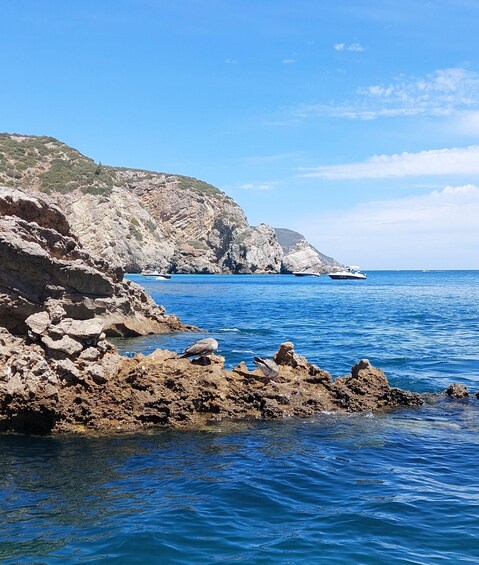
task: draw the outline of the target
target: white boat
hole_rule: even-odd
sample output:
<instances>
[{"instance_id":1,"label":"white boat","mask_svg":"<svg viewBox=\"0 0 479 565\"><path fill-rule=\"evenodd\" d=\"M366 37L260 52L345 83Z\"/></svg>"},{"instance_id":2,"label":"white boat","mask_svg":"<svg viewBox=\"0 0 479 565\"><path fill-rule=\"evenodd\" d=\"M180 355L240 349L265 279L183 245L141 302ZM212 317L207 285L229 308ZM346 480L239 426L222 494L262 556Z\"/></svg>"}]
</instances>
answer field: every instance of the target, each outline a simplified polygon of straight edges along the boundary
<instances>
[{"instance_id":1,"label":"white boat","mask_svg":"<svg viewBox=\"0 0 479 565\"><path fill-rule=\"evenodd\" d=\"M363 280L367 278L366 274L361 273L358 266L347 266L344 270L330 273L327 274L331 279L336 280Z\"/></svg>"},{"instance_id":2,"label":"white boat","mask_svg":"<svg viewBox=\"0 0 479 565\"><path fill-rule=\"evenodd\" d=\"M298 272L293 272L293 275L300 277L309 276L314 276L318 277L322 275L319 273L304 271L300 271Z\"/></svg>"},{"instance_id":3,"label":"white boat","mask_svg":"<svg viewBox=\"0 0 479 565\"><path fill-rule=\"evenodd\" d=\"M145 277L153 277L157 280L167 280L171 279L171 275L166 273L162 273L158 271L145 271L141 272L141 275Z\"/></svg>"}]
</instances>

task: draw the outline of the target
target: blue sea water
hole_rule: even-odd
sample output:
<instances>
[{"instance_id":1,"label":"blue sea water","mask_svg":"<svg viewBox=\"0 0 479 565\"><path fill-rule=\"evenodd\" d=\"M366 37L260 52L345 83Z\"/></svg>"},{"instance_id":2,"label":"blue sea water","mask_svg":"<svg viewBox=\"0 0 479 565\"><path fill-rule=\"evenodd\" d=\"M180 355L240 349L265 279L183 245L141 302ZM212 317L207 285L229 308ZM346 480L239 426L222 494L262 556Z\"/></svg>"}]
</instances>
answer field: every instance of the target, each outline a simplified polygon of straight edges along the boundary
<instances>
[{"instance_id":1,"label":"blue sea water","mask_svg":"<svg viewBox=\"0 0 479 565\"><path fill-rule=\"evenodd\" d=\"M225 422L197 432L160 431L102 438L0 436L0 563L156 563L167 564L240 563L415 564L479 563L479 400L473 397L460 401L449 400L415 409L379 414L322 414L312 419L265 422ZM221 352L230 367L244 359L251 367L253 354L272 355L282 341L293 340L297 351L336 376L346 374L359 358L366 357L385 370L391 384L419 391L440 391L453 381L466 384L472 391L479 390L479 271L455 272L370 272L367 281L332 281L328 279L281 276L175 276L169 281L152 281L133 274L130 278L144 285L154 298L185 321L202 327L219 340ZM179 351L199 335L182 334L117 341L124 354L147 353L160 346Z\"/></svg>"}]
</instances>

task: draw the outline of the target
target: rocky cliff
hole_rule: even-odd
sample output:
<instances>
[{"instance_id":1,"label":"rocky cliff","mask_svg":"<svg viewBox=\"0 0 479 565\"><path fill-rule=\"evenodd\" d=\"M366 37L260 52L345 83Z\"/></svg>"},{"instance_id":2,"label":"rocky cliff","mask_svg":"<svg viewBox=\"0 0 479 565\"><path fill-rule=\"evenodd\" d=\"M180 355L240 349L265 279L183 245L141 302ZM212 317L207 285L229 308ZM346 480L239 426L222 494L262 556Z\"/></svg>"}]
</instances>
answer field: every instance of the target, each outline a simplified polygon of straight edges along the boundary
<instances>
[{"instance_id":1,"label":"rocky cliff","mask_svg":"<svg viewBox=\"0 0 479 565\"><path fill-rule=\"evenodd\" d=\"M276 237L282 249L283 253L282 264L283 272L294 272L299 271L317 273L325 273L340 269L341 265L334 259L323 254L316 249L306 240L304 236L295 231L284 228L275 228Z\"/></svg>"},{"instance_id":2,"label":"rocky cliff","mask_svg":"<svg viewBox=\"0 0 479 565\"><path fill-rule=\"evenodd\" d=\"M72 325L95 319L102 325L98 335L140 335L188 329L174 316L166 316L163 308L156 305L141 287L123 279L123 273L101 259L94 259L86 252L70 229L69 223L60 209L44 194L0 187L0 325L15 335L24 335L33 330L29 323L32 319L43 327L46 333L41 332L43 344L52 349L61 349L62 344L58 342L64 334L71 336L61 324ZM78 344L69 342L69 346L78 348Z\"/></svg>"},{"instance_id":3,"label":"rocky cliff","mask_svg":"<svg viewBox=\"0 0 479 565\"><path fill-rule=\"evenodd\" d=\"M12 187L21 187L49 194L64 212L83 246L93 257L103 260L113 267L135 272L150 268L181 273L277 273L308 269L326 271L336 262L320 254L305 242L302 248L293 253L285 253L273 229L265 224L255 227L250 226L241 208L226 194L205 182L184 176L105 166L94 162L74 149L52 138L6 134L0 134L0 184Z\"/></svg>"}]
</instances>

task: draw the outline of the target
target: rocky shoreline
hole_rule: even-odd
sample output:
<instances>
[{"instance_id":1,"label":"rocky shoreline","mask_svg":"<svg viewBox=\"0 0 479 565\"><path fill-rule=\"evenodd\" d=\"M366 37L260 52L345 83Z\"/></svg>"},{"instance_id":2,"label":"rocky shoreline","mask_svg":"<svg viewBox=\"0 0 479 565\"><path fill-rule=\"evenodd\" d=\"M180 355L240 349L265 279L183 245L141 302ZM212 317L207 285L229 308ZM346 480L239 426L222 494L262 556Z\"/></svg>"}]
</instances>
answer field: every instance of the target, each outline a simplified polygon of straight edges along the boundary
<instances>
[{"instance_id":1,"label":"rocky shoreline","mask_svg":"<svg viewBox=\"0 0 479 565\"><path fill-rule=\"evenodd\" d=\"M74 236L64 215L47 196L18 189L0 188L0 432L38 433L101 433L135 431L155 427L178 428L197 428L218 420L269 419L310 416L322 412L347 412L378 411L401 407L419 407L425 400L421 395L390 386L383 372L362 359L352 369L351 374L333 380L330 374L296 353L292 343L282 343L274 359L279 371L275 378L266 378L258 368L251 372L243 362L231 371L224 368L224 357L216 355L190 360L166 350L157 350L149 356L137 355L131 359L118 354L107 338L111 336L129 336L180 331L197 331L195 327L183 324L176 316L168 315L139 286L124 280L122 272L90 256ZM470 394L459 385L452 385L447 394L460 398Z\"/></svg>"}]
</instances>

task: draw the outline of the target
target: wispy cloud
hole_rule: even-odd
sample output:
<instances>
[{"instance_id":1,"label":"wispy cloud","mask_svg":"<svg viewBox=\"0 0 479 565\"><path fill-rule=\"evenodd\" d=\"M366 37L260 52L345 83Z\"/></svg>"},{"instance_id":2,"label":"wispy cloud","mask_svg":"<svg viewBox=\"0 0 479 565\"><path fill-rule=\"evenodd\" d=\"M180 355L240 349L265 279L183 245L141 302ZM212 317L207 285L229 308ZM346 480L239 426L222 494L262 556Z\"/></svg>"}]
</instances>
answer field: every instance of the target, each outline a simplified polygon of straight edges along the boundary
<instances>
[{"instance_id":1,"label":"wispy cloud","mask_svg":"<svg viewBox=\"0 0 479 565\"><path fill-rule=\"evenodd\" d=\"M272 181L270 182L258 182L246 183L239 185L239 188L243 190L247 190L266 191L274 189L278 186L278 181Z\"/></svg>"},{"instance_id":2,"label":"wispy cloud","mask_svg":"<svg viewBox=\"0 0 479 565\"><path fill-rule=\"evenodd\" d=\"M284 162L288 162L288 163L292 160L299 160L302 156L302 152L296 151L291 151L268 155L264 155L252 156L246 158L245 160L248 165L265 165L269 166Z\"/></svg>"},{"instance_id":3,"label":"wispy cloud","mask_svg":"<svg viewBox=\"0 0 479 565\"><path fill-rule=\"evenodd\" d=\"M348 44L350 45L343 43L338 43L334 45L334 49L337 51L363 52L366 49L363 47L358 43Z\"/></svg>"},{"instance_id":4,"label":"wispy cloud","mask_svg":"<svg viewBox=\"0 0 479 565\"><path fill-rule=\"evenodd\" d=\"M322 249L340 260L377 268L479 268L477 250L479 246L479 232L477 228L479 213L479 190L477 186L468 184L454 187L449 186L423 195L363 203L354 208L342 212L326 213L309 221L310 228L303 226L304 234Z\"/></svg>"},{"instance_id":5,"label":"wispy cloud","mask_svg":"<svg viewBox=\"0 0 479 565\"><path fill-rule=\"evenodd\" d=\"M462 112L457 115L453 123L454 129L462 134L474 136L479 136L479 111L471 111L469 112Z\"/></svg>"},{"instance_id":6,"label":"wispy cloud","mask_svg":"<svg viewBox=\"0 0 479 565\"><path fill-rule=\"evenodd\" d=\"M320 166L301 173L301 177L314 177L332 180L403 177L410 176L444 175L455 174L479 174L479 146L473 145L465 148L449 148L437 150L424 151L416 153L404 153L392 155L376 155L365 161L340 165Z\"/></svg>"},{"instance_id":7,"label":"wispy cloud","mask_svg":"<svg viewBox=\"0 0 479 565\"><path fill-rule=\"evenodd\" d=\"M237 60L229 58L225 58L224 61L225 64L232 65L237 64Z\"/></svg>"},{"instance_id":8,"label":"wispy cloud","mask_svg":"<svg viewBox=\"0 0 479 565\"><path fill-rule=\"evenodd\" d=\"M296 61L296 59L292 58L284 58L282 61L282 63L287 65L292 64L294 64Z\"/></svg>"},{"instance_id":9,"label":"wispy cloud","mask_svg":"<svg viewBox=\"0 0 479 565\"><path fill-rule=\"evenodd\" d=\"M329 104L309 104L300 106L295 109L295 115L303 117L326 116L368 120L383 117L414 116L436 116L449 117L462 112L479 109L479 73L462 68L449 68L435 71L421 78L401 75L388 84L375 84L360 88L355 93L355 99Z\"/></svg>"}]
</instances>

